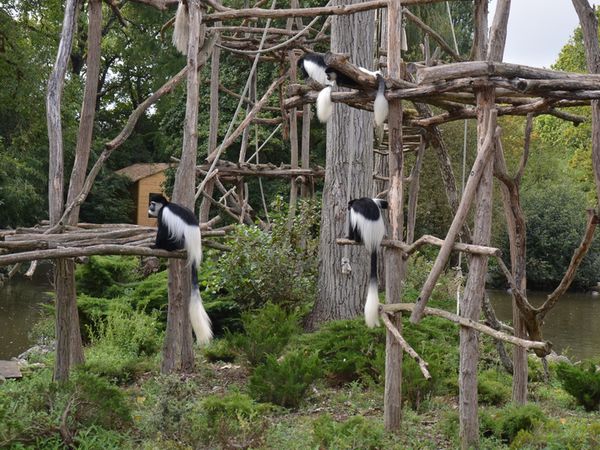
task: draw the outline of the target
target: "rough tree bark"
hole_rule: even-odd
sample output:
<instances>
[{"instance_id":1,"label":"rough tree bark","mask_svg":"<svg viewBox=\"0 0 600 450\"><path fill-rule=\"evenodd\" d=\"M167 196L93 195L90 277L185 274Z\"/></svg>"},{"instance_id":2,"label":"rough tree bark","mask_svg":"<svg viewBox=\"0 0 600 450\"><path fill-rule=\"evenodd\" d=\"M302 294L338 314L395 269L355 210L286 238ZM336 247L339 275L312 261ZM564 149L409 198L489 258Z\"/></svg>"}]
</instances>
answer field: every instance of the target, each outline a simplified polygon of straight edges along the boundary
<instances>
[{"instance_id":1,"label":"rough tree bark","mask_svg":"<svg viewBox=\"0 0 600 450\"><path fill-rule=\"evenodd\" d=\"M368 256L363 247L353 246L345 250L334 242L336 238L347 235L347 203L349 199L370 195L372 187L372 147L373 143L372 114L340 104L335 104L333 116L327 125L327 150L319 251L319 269L318 292L314 307L305 324L308 329L314 329L321 323L329 320L351 318L362 313L362 305L366 296L368 272ZM373 58L374 12L369 11L347 16L337 16L332 19L331 48L333 52L350 54L352 62L368 68ZM353 270L349 276L342 273L341 261L346 250ZM349 4L341 0L334 0L333 5ZM352 0L352 4L359 4L361 0ZM351 176L348 177L349 164Z\"/></svg>"},{"instance_id":2,"label":"rough tree bark","mask_svg":"<svg viewBox=\"0 0 600 450\"><path fill-rule=\"evenodd\" d=\"M388 164L390 181L388 194L390 233L391 239L402 240L404 231L404 160L402 134L402 122L403 112L401 100L394 100L390 102L388 120L389 146ZM401 405L403 349L389 329L386 332L386 356L384 414L384 423L387 430L399 432L402 416ZM388 56L388 76L402 80L403 72L401 51L402 17L402 4L397 1L390 1L388 7L388 44L387 48ZM385 248L386 295L386 304L400 303L402 299L402 288L406 277L407 259L401 250L396 248ZM398 312L391 320L398 331L402 332L402 315Z\"/></svg>"},{"instance_id":3,"label":"rough tree bark","mask_svg":"<svg viewBox=\"0 0 600 450\"><path fill-rule=\"evenodd\" d=\"M220 72L220 55L221 51L220 47L215 46L211 58L210 100L210 118L208 144L208 152L217 148L217 144L219 124L219 94ZM201 223L207 222L209 218L211 202L205 197L203 197L200 208L199 218ZM206 184L204 190L208 197L212 197L215 180L211 179ZM214 26L220 26L221 22L216 22ZM214 0L219 4L221 0ZM217 36L217 44L220 39Z\"/></svg>"},{"instance_id":4,"label":"rough tree bark","mask_svg":"<svg viewBox=\"0 0 600 450\"><path fill-rule=\"evenodd\" d=\"M461 449L479 448L478 394L477 387L477 368L479 357L479 334L471 329L462 326L459 332L460 343L459 360L459 405L460 439ZM461 316L475 321L479 320L487 270L488 258L484 256L473 255L470 260L468 277L463 295L459 307ZM476 245L488 245L491 233L492 168L492 164L488 163L481 178L477 189L472 243ZM483 139L488 133L489 127L496 127L495 121L490 122L489 118L494 104L494 89L485 88L476 91L478 118L477 116L478 153L485 152ZM487 17L488 9L487 0L476 0L475 5L475 17L476 25L474 45L475 59L485 59L487 43ZM487 145L496 145L493 141Z\"/></svg>"},{"instance_id":5,"label":"rough tree bark","mask_svg":"<svg viewBox=\"0 0 600 450\"><path fill-rule=\"evenodd\" d=\"M64 175L64 163L61 116L61 102L65 76L77 20L79 6L77 0L71 0L66 3L60 42L56 60L48 82L47 101L47 120L49 143L49 217L51 226L58 224L64 207L63 189ZM83 362L83 351L79 329L73 271L75 266L72 260L59 259L55 261L54 280L56 295L56 339L57 343L56 358L54 370L54 380L61 381L68 379L70 368L75 364Z\"/></svg>"},{"instance_id":6,"label":"rough tree bark","mask_svg":"<svg viewBox=\"0 0 600 450\"><path fill-rule=\"evenodd\" d=\"M583 36L585 48L586 60L589 72L593 74L600 73L600 45L598 39L598 20L594 8L589 4L588 0L571 0L574 6L578 15L583 32ZM600 202L600 100L594 100L591 102L592 118L592 163L596 185L597 199Z\"/></svg>"},{"instance_id":7,"label":"rough tree bark","mask_svg":"<svg viewBox=\"0 0 600 450\"><path fill-rule=\"evenodd\" d=\"M199 78L198 73L198 56L199 44L204 27L201 27L201 12L199 0L188 0L189 18L189 36L187 58L188 69L187 74L187 87L186 112L183 129L183 143L182 154L175 178L172 200L193 210L195 199L195 172L197 152L197 135ZM161 373L170 373L174 371L190 371L194 367L191 326L188 315L188 303L190 298L191 278L190 268L185 261L170 259L169 264L169 299L167 323L161 368Z\"/></svg>"}]
</instances>

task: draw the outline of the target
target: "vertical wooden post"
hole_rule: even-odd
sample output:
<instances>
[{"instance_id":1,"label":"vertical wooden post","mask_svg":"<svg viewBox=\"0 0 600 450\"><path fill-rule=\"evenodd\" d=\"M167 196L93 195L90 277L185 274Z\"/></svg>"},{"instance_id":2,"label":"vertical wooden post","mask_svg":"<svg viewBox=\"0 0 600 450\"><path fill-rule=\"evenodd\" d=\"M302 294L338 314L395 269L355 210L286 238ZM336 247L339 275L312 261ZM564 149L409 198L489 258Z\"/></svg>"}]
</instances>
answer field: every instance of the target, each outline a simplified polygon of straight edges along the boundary
<instances>
[{"instance_id":1,"label":"vertical wooden post","mask_svg":"<svg viewBox=\"0 0 600 450\"><path fill-rule=\"evenodd\" d=\"M219 123L219 94L220 72L220 56L221 48L215 45L211 58L210 98L210 102L209 137L208 136L207 154L215 150L217 146ZM211 203L208 198L203 197L200 208L199 217L200 222L207 222L209 218ZM215 180L211 179L206 184L204 190L208 196L212 196L214 189ZM215 26L220 26L222 22L215 22ZM222 2L219 0L214 0L219 4Z\"/></svg>"},{"instance_id":2,"label":"vertical wooden post","mask_svg":"<svg viewBox=\"0 0 600 450\"><path fill-rule=\"evenodd\" d=\"M388 195L390 228L389 233L390 239L403 240L404 180L404 166L402 132L402 118L403 112L401 100L391 100L389 106L388 124L389 136L389 153L388 160L390 181ZM386 360L384 410L384 421L387 431L399 431L402 416L401 405L402 363L403 354L402 348L388 329L386 333ZM387 49L388 75L394 79L403 79L403 68L401 52L402 18L402 6L400 1L390 0L388 7L388 44ZM386 281L386 303L397 303L401 301L402 289L406 274L406 267L407 263L402 252L395 248L386 248L385 253ZM401 315L397 313L392 321L398 330L402 331Z\"/></svg>"},{"instance_id":3,"label":"vertical wooden post","mask_svg":"<svg viewBox=\"0 0 600 450\"><path fill-rule=\"evenodd\" d=\"M78 10L78 0L70 0L66 3L60 42L55 63L49 78L46 103L47 107L47 121L49 144L49 213L50 225L56 225L60 219L64 206L63 190L64 174L64 162L61 111L61 105L64 81L77 20ZM74 278L69 275L73 273L74 267L72 260L59 259L55 261L54 281L56 294L56 337L57 347L53 378L58 381L68 380L71 365L83 361L83 353L81 345L76 349L71 345L76 334L71 316L76 307L76 300L74 288ZM81 344L81 338L79 334L79 343Z\"/></svg>"},{"instance_id":4,"label":"vertical wooden post","mask_svg":"<svg viewBox=\"0 0 600 450\"><path fill-rule=\"evenodd\" d=\"M198 71L198 55L201 27L201 13L199 0L188 0L189 20L189 36L187 58L187 86L186 113L183 130L183 148L179 166L177 170L173 192L173 201L194 210L195 174L197 151L198 91L199 76ZM169 373L175 370L183 370L190 371L193 367L193 359L192 336L187 307L190 298L191 278L190 270L185 261L173 259L169 260L169 302L167 320L167 326L163 350L162 373Z\"/></svg>"}]
</instances>

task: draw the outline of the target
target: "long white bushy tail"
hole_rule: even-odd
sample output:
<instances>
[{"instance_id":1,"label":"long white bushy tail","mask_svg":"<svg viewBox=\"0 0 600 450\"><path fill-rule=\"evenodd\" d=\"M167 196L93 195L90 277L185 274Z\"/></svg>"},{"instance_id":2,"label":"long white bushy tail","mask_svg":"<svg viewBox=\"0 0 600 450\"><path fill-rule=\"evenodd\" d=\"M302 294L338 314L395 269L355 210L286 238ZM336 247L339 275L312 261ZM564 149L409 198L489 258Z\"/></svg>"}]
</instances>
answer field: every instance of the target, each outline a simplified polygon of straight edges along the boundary
<instances>
[{"instance_id":1,"label":"long white bushy tail","mask_svg":"<svg viewBox=\"0 0 600 450\"><path fill-rule=\"evenodd\" d=\"M187 8L183 1L180 1L177 9L174 26L174 30L172 40L173 44L178 51L185 55L187 54L187 50L189 37L189 16Z\"/></svg>"},{"instance_id":2,"label":"long white bushy tail","mask_svg":"<svg viewBox=\"0 0 600 450\"><path fill-rule=\"evenodd\" d=\"M320 122L327 122L330 118L332 114L333 110L333 105L331 99L331 92L332 88L331 86L327 86L319 92L316 103L317 116Z\"/></svg>"}]
</instances>

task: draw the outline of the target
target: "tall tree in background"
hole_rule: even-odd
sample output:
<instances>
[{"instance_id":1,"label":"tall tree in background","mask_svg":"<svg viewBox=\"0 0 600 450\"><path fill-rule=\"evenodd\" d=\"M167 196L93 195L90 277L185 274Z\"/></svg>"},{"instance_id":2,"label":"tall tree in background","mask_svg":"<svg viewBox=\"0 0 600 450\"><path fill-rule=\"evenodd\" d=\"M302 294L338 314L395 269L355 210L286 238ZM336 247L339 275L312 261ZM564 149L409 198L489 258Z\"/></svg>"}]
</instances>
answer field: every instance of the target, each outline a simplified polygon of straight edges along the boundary
<instances>
[{"instance_id":1,"label":"tall tree in background","mask_svg":"<svg viewBox=\"0 0 600 450\"><path fill-rule=\"evenodd\" d=\"M349 199L370 196L372 191L373 153L373 135L372 114L337 103L327 127L326 174L324 183L319 252L319 270L318 293L314 308L307 320L307 328L315 328L319 323L330 320L352 318L362 313L362 305L365 299L368 275L368 256L363 247L342 248L335 243L336 238L347 235L347 204ZM332 52L349 54L353 63L371 69L374 55L374 11L345 16L333 16L331 31L331 48ZM342 259L349 256L352 271L348 274L342 273ZM339 5L351 3L360 3L360 0L349 2L337 0L332 4Z\"/></svg>"}]
</instances>

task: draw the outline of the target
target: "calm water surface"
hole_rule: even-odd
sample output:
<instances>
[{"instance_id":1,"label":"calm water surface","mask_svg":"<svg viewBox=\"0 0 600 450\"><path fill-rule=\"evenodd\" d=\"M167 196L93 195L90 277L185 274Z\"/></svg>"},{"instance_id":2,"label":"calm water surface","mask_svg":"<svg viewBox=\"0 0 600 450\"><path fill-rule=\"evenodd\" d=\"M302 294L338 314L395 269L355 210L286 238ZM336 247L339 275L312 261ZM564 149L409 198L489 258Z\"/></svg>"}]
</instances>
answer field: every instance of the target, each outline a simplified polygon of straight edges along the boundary
<instances>
[{"instance_id":1,"label":"calm water surface","mask_svg":"<svg viewBox=\"0 0 600 450\"><path fill-rule=\"evenodd\" d=\"M41 277L33 281L25 279L14 279L0 288L0 359L7 360L18 355L33 345L28 335L34 324L40 316L42 304L48 302L50 298L46 292L52 290L46 278Z\"/></svg>"},{"instance_id":2,"label":"calm water surface","mask_svg":"<svg viewBox=\"0 0 600 450\"><path fill-rule=\"evenodd\" d=\"M560 353L564 353L572 359L577 360L588 358L600 358L600 296L593 296L589 293L566 293L546 316L543 328L544 338L552 342L554 350ZM511 295L504 291L488 291L493 305L500 320L507 322L512 320ZM534 306L540 306L546 298L549 293L527 291L527 297Z\"/></svg>"}]
</instances>

